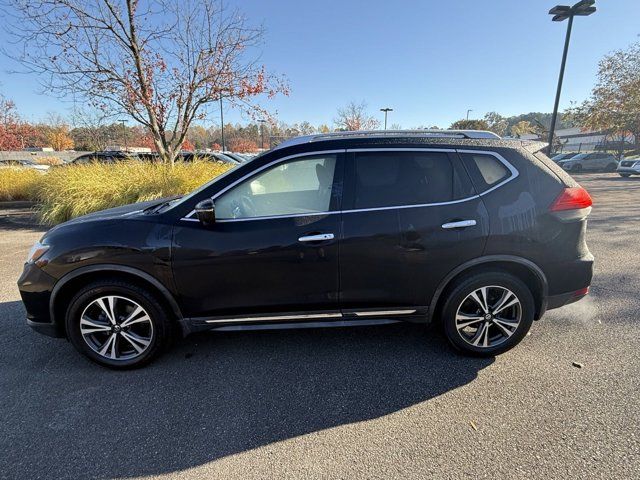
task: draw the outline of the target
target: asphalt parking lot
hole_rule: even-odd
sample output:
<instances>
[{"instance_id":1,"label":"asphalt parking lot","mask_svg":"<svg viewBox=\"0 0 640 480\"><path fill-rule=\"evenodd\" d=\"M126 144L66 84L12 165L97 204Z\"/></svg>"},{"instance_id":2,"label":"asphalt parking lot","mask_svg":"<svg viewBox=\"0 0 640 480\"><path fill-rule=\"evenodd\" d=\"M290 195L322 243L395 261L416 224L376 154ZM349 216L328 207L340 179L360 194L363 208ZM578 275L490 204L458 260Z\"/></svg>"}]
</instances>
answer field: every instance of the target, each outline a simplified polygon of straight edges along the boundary
<instances>
[{"instance_id":1,"label":"asphalt parking lot","mask_svg":"<svg viewBox=\"0 0 640 480\"><path fill-rule=\"evenodd\" d=\"M622 179L613 173L575 176L593 195L595 204L589 225L588 242L597 262L591 295L579 303L548 313L517 348L494 359L473 359L456 356L441 337L411 325L316 330L210 333L189 337L148 368L117 373L95 366L76 353L68 342L37 335L26 326L16 283L29 247L42 233L18 215L0 216L0 476L4 478L102 478L161 477L200 478L640 478L640 296L640 178Z\"/></svg>"}]
</instances>

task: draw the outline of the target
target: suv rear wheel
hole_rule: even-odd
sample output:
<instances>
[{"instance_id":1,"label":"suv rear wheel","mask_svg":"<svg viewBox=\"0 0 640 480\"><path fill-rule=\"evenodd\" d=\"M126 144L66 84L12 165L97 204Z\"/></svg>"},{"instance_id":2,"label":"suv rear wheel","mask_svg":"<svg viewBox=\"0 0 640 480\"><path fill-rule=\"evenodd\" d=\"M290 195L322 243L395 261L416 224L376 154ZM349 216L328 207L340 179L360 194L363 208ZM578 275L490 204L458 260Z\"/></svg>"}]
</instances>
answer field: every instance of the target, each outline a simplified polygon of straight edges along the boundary
<instances>
[{"instance_id":1,"label":"suv rear wheel","mask_svg":"<svg viewBox=\"0 0 640 480\"><path fill-rule=\"evenodd\" d=\"M160 353L167 342L170 329L167 315L155 297L144 289L130 283L114 280L106 280L92 283L81 289L70 302L66 317L66 327L70 340L76 349L93 361L107 367L116 369L135 368L148 363Z\"/></svg>"},{"instance_id":2,"label":"suv rear wheel","mask_svg":"<svg viewBox=\"0 0 640 480\"><path fill-rule=\"evenodd\" d=\"M464 278L453 287L443 307L442 318L445 334L452 345L465 353L480 356L493 356L504 352L518 344L531 327L534 315L534 301L531 291L521 280L509 274L501 272L487 272L474 274Z\"/></svg>"}]
</instances>

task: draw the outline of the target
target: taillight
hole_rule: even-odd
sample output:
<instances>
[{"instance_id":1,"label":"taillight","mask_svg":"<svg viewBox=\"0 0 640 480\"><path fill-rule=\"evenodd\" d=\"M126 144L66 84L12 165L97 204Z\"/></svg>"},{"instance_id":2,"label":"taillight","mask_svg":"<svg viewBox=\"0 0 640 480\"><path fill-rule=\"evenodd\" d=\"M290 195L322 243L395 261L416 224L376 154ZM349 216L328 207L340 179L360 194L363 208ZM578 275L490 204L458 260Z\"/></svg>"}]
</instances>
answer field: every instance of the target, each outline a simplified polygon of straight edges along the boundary
<instances>
[{"instance_id":1,"label":"taillight","mask_svg":"<svg viewBox=\"0 0 640 480\"><path fill-rule=\"evenodd\" d=\"M555 200L550 207L550 212L556 212L568 210L573 210L584 209L592 206L593 202L588 192L583 187L572 187L570 188L565 188Z\"/></svg>"}]
</instances>

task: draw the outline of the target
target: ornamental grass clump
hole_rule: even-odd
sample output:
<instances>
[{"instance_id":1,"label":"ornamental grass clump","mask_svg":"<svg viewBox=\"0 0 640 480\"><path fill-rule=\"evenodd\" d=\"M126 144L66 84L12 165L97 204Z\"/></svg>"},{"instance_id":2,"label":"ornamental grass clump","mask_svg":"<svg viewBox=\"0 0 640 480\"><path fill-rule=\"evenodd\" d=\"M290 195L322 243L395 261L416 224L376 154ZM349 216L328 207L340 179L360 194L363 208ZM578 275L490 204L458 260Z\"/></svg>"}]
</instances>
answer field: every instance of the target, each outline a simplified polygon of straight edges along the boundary
<instances>
[{"instance_id":1,"label":"ornamental grass clump","mask_svg":"<svg viewBox=\"0 0 640 480\"><path fill-rule=\"evenodd\" d=\"M0 167L0 201L32 201L36 200L40 186L45 179L45 175L35 169L18 167Z\"/></svg>"},{"instance_id":2,"label":"ornamental grass clump","mask_svg":"<svg viewBox=\"0 0 640 480\"><path fill-rule=\"evenodd\" d=\"M185 194L224 172L230 167L230 165L201 161L171 164L133 161L125 161L112 164L92 163L53 168L45 175L46 179L39 187L37 197L41 204L39 213L42 222L49 224L59 223L75 217L105 209L132 203Z\"/></svg>"}]
</instances>

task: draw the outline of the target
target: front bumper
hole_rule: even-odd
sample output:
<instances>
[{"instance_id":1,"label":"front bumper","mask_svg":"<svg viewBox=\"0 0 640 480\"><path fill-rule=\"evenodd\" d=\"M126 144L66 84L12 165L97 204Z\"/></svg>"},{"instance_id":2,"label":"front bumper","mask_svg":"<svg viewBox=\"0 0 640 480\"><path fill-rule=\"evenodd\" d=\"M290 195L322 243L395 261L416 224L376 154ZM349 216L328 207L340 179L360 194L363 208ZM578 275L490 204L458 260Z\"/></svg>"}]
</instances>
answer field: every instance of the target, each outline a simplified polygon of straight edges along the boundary
<instances>
[{"instance_id":1,"label":"front bumper","mask_svg":"<svg viewBox=\"0 0 640 480\"><path fill-rule=\"evenodd\" d=\"M56 324L52 320L50 312L50 303L51 293L57 279L47 274L35 264L28 263L24 265L23 272L17 283L27 314L27 324L36 331L43 334L54 337L64 337L64 331L61 325Z\"/></svg>"},{"instance_id":2,"label":"front bumper","mask_svg":"<svg viewBox=\"0 0 640 480\"><path fill-rule=\"evenodd\" d=\"M618 167L616 171L617 173L624 174L636 175L640 175L640 168L628 167Z\"/></svg>"}]
</instances>

